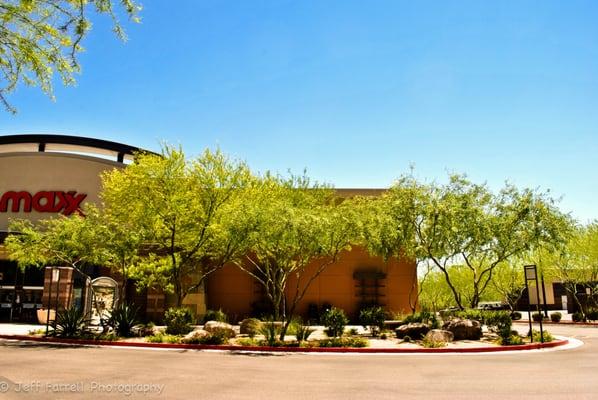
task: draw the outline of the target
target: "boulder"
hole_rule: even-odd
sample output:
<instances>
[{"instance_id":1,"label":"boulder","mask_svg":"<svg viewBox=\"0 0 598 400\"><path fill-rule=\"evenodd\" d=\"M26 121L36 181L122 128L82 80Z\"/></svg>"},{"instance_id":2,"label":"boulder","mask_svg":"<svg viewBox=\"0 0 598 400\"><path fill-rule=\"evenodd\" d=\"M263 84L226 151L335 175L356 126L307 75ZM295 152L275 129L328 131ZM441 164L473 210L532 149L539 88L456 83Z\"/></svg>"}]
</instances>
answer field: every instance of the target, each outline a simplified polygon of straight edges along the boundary
<instances>
[{"instance_id":1,"label":"boulder","mask_svg":"<svg viewBox=\"0 0 598 400\"><path fill-rule=\"evenodd\" d=\"M237 335L232 325L224 322L214 321L209 321L204 324L203 329L208 332L212 334L216 334L225 336L229 338L233 338Z\"/></svg>"},{"instance_id":2,"label":"boulder","mask_svg":"<svg viewBox=\"0 0 598 400\"><path fill-rule=\"evenodd\" d=\"M398 327L395 331L397 338L401 339L408 335L412 339L417 340L421 339L427 334L430 329L429 326L423 323L410 323Z\"/></svg>"},{"instance_id":3,"label":"boulder","mask_svg":"<svg viewBox=\"0 0 598 400\"><path fill-rule=\"evenodd\" d=\"M454 340L479 340L482 336L482 330L481 325L478 321L466 319L457 319L459 318L446 321L443 325L443 330L447 330L453 333L454 337Z\"/></svg>"},{"instance_id":4,"label":"boulder","mask_svg":"<svg viewBox=\"0 0 598 400\"><path fill-rule=\"evenodd\" d=\"M445 330L437 329L433 329L428 332L425 337L425 340L436 342L443 342L447 343L453 341L454 337L453 333L449 331Z\"/></svg>"},{"instance_id":5,"label":"boulder","mask_svg":"<svg viewBox=\"0 0 598 400\"><path fill-rule=\"evenodd\" d=\"M205 330L201 329L196 329L187 334L182 338L182 342L185 343L198 343L204 338L208 337L212 334L211 333Z\"/></svg>"}]
</instances>

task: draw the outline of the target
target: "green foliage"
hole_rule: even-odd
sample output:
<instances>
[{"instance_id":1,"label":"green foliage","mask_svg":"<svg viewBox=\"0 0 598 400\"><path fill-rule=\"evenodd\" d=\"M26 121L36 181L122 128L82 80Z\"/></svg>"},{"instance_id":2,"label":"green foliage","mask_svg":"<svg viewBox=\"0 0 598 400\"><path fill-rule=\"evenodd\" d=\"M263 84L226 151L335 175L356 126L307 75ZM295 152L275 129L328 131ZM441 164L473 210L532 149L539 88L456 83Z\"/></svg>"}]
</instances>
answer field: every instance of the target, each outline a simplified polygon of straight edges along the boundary
<instances>
[{"instance_id":1,"label":"green foliage","mask_svg":"<svg viewBox=\"0 0 598 400\"><path fill-rule=\"evenodd\" d=\"M301 342L302 341L307 341L309 337L315 330L310 328L309 325L298 325L295 329L295 334L297 341Z\"/></svg>"},{"instance_id":2,"label":"green foliage","mask_svg":"<svg viewBox=\"0 0 598 400\"><path fill-rule=\"evenodd\" d=\"M361 348L370 346L368 340L360 337L333 337L335 338L324 339L317 341L319 347L327 347L325 348L334 347L352 347Z\"/></svg>"},{"instance_id":3,"label":"green foliage","mask_svg":"<svg viewBox=\"0 0 598 400\"><path fill-rule=\"evenodd\" d=\"M85 316L80 308L73 306L67 309L62 309L57 312L56 316L55 329L54 333L56 336L70 338L79 337L87 333L87 328L89 321Z\"/></svg>"},{"instance_id":4,"label":"green foliage","mask_svg":"<svg viewBox=\"0 0 598 400\"><path fill-rule=\"evenodd\" d=\"M175 335L185 334L189 332L193 329L191 325L194 321L194 317L189 309L184 307L179 308L171 308L166 311L164 317L164 321L166 325L166 333L170 334Z\"/></svg>"},{"instance_id":5,"label":"green foliage","mask_svg":"<svg viewBox=\"0 0 598 400\"><path fill-rule=\"evenodd\" d=\"M523 338L522 337L518 335L513 334L509 336L501 338L501 344L504 345L520 345L524 344Z\"/></svg>"},{"instance_id":6,"label":"green foliage","mask_svg":"<svg viewBox=\"0 0 598 400\"><path fill-rule=\"evenodd\" d=\"M422 312L417 312L410 315L406 317L403 321L404 324L413 323L423 323L429 325L431 329L439 329L440 324L436 315L434 312L424 311L420 311Z\"/></svg>"},{"instance_id":7,"label":"green foliage","mask_svg":"<svg viewBox=\"0 0 598 400\"><path fill-rule=\"evenodd\" d=\"M364 328L369 328L372 336L377 336L382 329L384 329L384 322L386 318L386 311L382 307L374 306L361 310L359 316L359 320Z\"/></svg>"},{"instance_id":8,"label":"green foliage","mask_svg":"<svg viewBox=\"0 0 598 400\"><path fill-rule=\"evenodd\" d=\"M592 308L593 309L589 309L586 314L586 318L591 321L597 321L598 319L598 309Z\"/></svg>"},{"instance_id":9,"label":"green foliage","mask_svg":"<svg viewBox=\"0 0 598 400\"><path fill-rule=\"evenodd\" d=\"M135 308L123 303L117 306L112 312L110 317L108 321L108 325L112 327L117 335L123 337L128 337L132 336L132 329L138 322L137 318L138 308Z\"/></svg>"},{"instance_id":10,"label":"green foliage","mask_svg":"<svg viewBox=\"0 0 598 400\"><path fill-rule=\"evenodd\" d=\"M421 343L424 348L439 348L446 347L447 343L442 341L432 340L428 338L425 337L422 341Z\"/></svg>"},{"instance_id":11,"label":"green foliage","mask_svg":"<svg viewBox=\"0 0 598 400\"><path fill-rule=\"evenodd\" d=\"M45 1L23 0L1 0L0 5L0 19L2 23L0 33L0 74L3 78L0 88L0 101L9 112L17 112L9 103L5 95L15 90L20 83L32 86L38 86L53 99L53 81L56 73L65 85L75 84L74 74L81 71L76 55L83 50L81 42L92 27L88 16L90 12L108 15L114 23L114 31L120 39L125 39L124 32L116 16L112 0L93 0L85 1L63 0ZM139 21L137 14L141 8L132 0L119 1L128 17L134 21Z\"/></svg>"},{"instance_id":12,"label":"green foliage","mask_svg":"<svg viewBox=\"0 0 598 400\"><path fill-rule=\"evenodd\" d=\"M265 337L265 343L269 346L276 346L278 343L278 337L280 334L281 329L280 325L273 321L267 321L262 324L260 328L260 333Z\"/></svg>"},{"instance_id":13,"label":"green foliage","mask_svg":"<svg viewBox=\"0 0 598 400\"><path fill-rule=\"evenodd\" d=\"M544 319L544 316L542 312L536 312L532 313L532 318L534 322L539 322Z\"/></svg>"},{"instance_id":14,"label":"green foliage","mask_svg":"<svg viewBox=\"0 0 598 400\"><path fill-rule=\"evenodd\" d=\"M326 328L325 333L330 337L339 337L343 335L344 329L349 320L343 310L335 307L333 307L328 310L324 312L321 318L321 322Z\"/></svg>"},{"instance_id":15,"label":"green foliage","mask_svg":"<svg viewBox=\"0 0 598 400\"><path fill-rule=\"evenodd\" d=\"M190 344L216 345L227 344L231 337L229 331L224 329L220 330L215 330L207 334L193 335L191 337L181 340L185 343Z\"/></svg>"},{"instance_id":16,"label":"green foliage","mask_svg":"<svg viewBox=\"0 0 598 400\"><path fill-rule=\"evenodd\" d=\"M555 340L554 338L548 331L545 330L543 331L544 343L552 342L551 341ZM540 331L534 330L532 330L532 335L534 343L535 342L541 342L541 335Z\"/></svg>"},{"instance_id":17,"label":"green foliage","mask_svg":"<svg viewBox=\"0 0 598 400\"><path fill-rule=\"evenodd\" d=\"M345 334L349 336L355 336L359 333L357 328L350 328L345 331Z\"/></svg>"},{"instance_id":18,"label":"green foliage","mask_svg":"<svg viewBox=\"0 0 598 400\"><path fill-rule=\"evenodd\" d=\"M207 310L206 313L203 318L203 322L205 323L209 321L227 322L228 320L228 316L221 310L223 309L220 309L216 310Z\"/></svg>"},{"instance_id":19,"label":"green foliage","mask_svg":"<svg viewBox=\"0 0 598 400\"><path fill-rule=\"evenodd\" d=\"M519 312L517 311L513 311L511 315L512 320L521 320L522 316L523 315Z\"/></svg>"},{"instance_id":20,"label":"green foliage","mask_svg":"<svg viewBox=\"0 0 598 400\"><path fill-rule=\"evenodd\" d=\"M555 323L557 323L561 321L562 315L560 312L554 312L550 314L551 321Z\"/></svg>"},{"instance_id":21,"label":"green foliage","mask_svg":"<svg viewBox=\"0 0 598 400\"><path fill-rule=\"evenodd\" d=\"M584 313L582 312L574 312L572 315L572 321L575 322L582 322L586 321L586 318Z\"/></svg>"},{"instance_id":22,"label":"green foliage","mask_svg":"<svg viewBox=\"0 0 598 400\"><path fill-rule=\"evenodd\" d=\"M166 334L162 332L159 332L154 335L150 336L148 336L144 339L148 342L153 343L169 343L173 344L176 343L180 343L182 338L180 335L176 335Z\"/></svg>"},{"instance_id":23,"label":"green foliage","mask_svg":"<svg viewBox=\"0 0 598 400\"><path fill-rule=\"evenodd\" d=\"M238 338L236 341L238 345L243 346L251 347L253 346L257 346L259 343L253 338Z\"/></svg>"},{"instance_id":24,"label":"green foliage","mask_svg":"<svg viewBox=\"0 0 598 400\"><path fill-rule=\"evenodd\" d=\"M259 333L262 325L262 323L259 319L253 318L248 318L241 321L240 326L240 334L247 334L251 338L252 338Z\"/></svg>"},{"instance_id":25,"label":"green foliage","mask_svg":"<svg viewBox=\"0 0 598 400\"><path fill-rule=\"evenodd\" d=\"M104 189L101 195L106 211L114 221L121 222L142 236L144 244L144 253L130 269L131 276L142 287L157 287L176 296L177 306L181 306L184 297L202 284L208 275L226 264L242 257L247 253L247 239L255 226L246 222L250 202L247 190L254 179L246 164L228 159L222 152L207 150L197 158L189 160L180 149L165 147L162 155L138 154L135 161L124 169L114 169L102 175Z\"/></svg>"}]
</instances>

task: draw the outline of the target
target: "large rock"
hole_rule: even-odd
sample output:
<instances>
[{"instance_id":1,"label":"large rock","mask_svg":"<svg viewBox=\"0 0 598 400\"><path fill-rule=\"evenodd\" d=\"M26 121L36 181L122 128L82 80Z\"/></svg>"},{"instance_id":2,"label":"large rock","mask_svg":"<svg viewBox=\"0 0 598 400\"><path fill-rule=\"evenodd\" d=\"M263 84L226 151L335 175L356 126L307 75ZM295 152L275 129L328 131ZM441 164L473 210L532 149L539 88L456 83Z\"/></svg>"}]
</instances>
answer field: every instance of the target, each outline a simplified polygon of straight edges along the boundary
<instances>
[{"instance_id":1,"label":"large rock","mask_svg":"<svg viewBox=\"0 0 598 400\"><path fill-rule=\"evenodd\" d=\"M429 326L423 323L408 323L410 324L403 325L397 328L395 331L397 338L402 339L406 336L409 336L409 338L416 340L422 339L430 330Z\"/></svg>"},{"instance_id":2,"label":"large rock","mask_svg":"<svg viewBox=\"0 0 598 400\"><path fill-rule=\"evenodd\" d=\"M212 334L223 334L229 338L233 338L237 335L232 325L224 322L214 321L209 321L204 324L203 329L208 332Z\"/></svg>"},{"instance_id":3,"label":"large rock","mask_svg":"<svg viewBox=\"0 0 598 400\"><path fill-rule=\"evenodd\" d=\"M211 333L205 330L201 329L196 329L187 334L182 338L182 342L185 343L198 343L204 338L208 337L212 334Z\"/></svg>"},{"instance_id":4,"label":"large rock","mask_svg":"<svg viewBox=\"0 0 598 400\"><path fill-rule=\"evenodd\" d=\"M481 325L478 321L465 319L457 319L459 318L446 321L443 325L443 329L452 332L454 336L454 340L479 340L482 336L482 330Z\"/></svg>"},{"instance_id":5,"label":"large rock","mask_svg":"<svg viewBox=\"0 0 598 400\"><path fill-rule=\"evenodd\" d=\"M449 331L445 330L438 329L434 329L429 331L426 335L424 339L429 341L438 342L443 342L447 343L453 341L454 337L453 333Z\"/></svg>"}]
</instances>

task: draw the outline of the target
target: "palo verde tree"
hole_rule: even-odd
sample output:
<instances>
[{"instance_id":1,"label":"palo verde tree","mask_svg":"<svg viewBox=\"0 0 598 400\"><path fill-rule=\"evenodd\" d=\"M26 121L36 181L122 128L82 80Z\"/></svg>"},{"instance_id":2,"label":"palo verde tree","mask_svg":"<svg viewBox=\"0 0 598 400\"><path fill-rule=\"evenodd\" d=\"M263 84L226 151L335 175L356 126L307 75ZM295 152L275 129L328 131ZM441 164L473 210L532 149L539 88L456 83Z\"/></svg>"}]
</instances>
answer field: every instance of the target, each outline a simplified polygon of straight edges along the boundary
<instances>
[{"instance_id":1,"label":"palo verde tree","mask_svg":"<svg viewBox=\"0 0 598 400\"><path fill-rule=\"evenodd\" d=\"M355 239L356 225L356 218L350 206L341 202L335 196L333 190L317 183L313 184L305 176L285 178L266 175L252 198L252 209L246 218L252 221L253 231L248 255L236 264L261 283L273 307L273 317L284 322L280 337L283 340L298 305L311 285L325 269L336 261L343 250L348 249Z\"/></svg>"},{"instance_id":2,"label":"palo verde tree","mask_svg":"<svg viewBox=\"0 0 598 400\"><path fill-rule=\"evenodd\" d=\"M181 306L186 295L200 286L208 275L225 264L245 254L248 231L234 221L242 216L246 191L253 179L249 168L243 163L230 160L222 152L206 150L201 156L188 161L180 149L165 147L162 155L138 154L134 163L121 170L113 170L103 175L103 190L101 195L105 210L116 222L143 234L141 256L128 271L140 286L160 288L169 293L174 293L177 306Z\"/></svg>"},{"instance_id":3,"label":"palo verde tree","mask_svg":"<svg viewBox=\"0 0 598 400\"><path fill-rule=\"evenodd\" d=\"M417 256L422 256L443 274L458 307L463 310L466 306L475 307L490 284L497 266L531 249L564 241L564 234L570 225L569 218L558 210L553 199L546 194L527 189L520 190L508 184L498 193L492 193L486 186L472 183L465 176L451 175L448 183L443 185L414 183L413 177L400 178L387 194L386 199L400 209L399 215L406 216L395 229L411 229L414 236ZM450 267L460 263L470 270L470 282L471 295L466 304L451 278Z\"/></svg>"},{"instance_id":4,"label":"palo verde tree","mask_svg":"<svg viewBox=\"0 0 598 400\"><path fill-rule=\"evenodd\" d=\"M81 70L76 55L83 50L81 42L91 29L90 13L105 14L111 17L113 21L114 31L119 38L125 39L124 32L116 14L121 7L115 7L113 0L0 0L0 101L9 112L16 112L7 99L6 95L14 90L19 83L40 87L47 94L53 98L52 82L56 73L65 85L74 84L74 74ZM132 0L120 0L119 2L126 15L135 22L139 22L138 13L141 7Z\"/></svg>"}]
</instances>

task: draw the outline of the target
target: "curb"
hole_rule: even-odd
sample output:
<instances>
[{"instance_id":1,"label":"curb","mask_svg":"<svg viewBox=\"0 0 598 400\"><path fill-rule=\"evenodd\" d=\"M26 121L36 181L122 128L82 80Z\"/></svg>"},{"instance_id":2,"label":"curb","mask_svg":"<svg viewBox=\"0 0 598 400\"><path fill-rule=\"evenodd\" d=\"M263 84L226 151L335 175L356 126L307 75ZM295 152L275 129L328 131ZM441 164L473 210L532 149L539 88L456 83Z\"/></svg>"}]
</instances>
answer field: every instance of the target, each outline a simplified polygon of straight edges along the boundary
<instances>
[{"instance_id":1,"label":"curb","mask_svg":"<svg viewBox=\"0 0 598 400\"><path fill-rule=\"evenodd\" d=\"M418 349L410 348L406 349L388 348L313 348L291 347L245 346L219 345L210 345L163 343L118 342L95 340L84 340L34 337L22 335L6 335L0 334L0 339L40 342L50 344L54 343L71 345L120 347L195 350L209 350L253 352L280 353L367 353L373 354L378 353L386 354L397 353L477 353L533 350L549 348L567 345L570 341L565 339L544 343L533 343L521 345L503 346L491 346L464 348L426 348Z\"/></svg>"},{"instance_id":2,"label":"curb","mask_svg":"<svg viewBox=\"0 0 598 400\"><path fill-rule=\"evenodd\" d=\"M586 322L582 322L562 321L558 322L546 321L542 321L543 326L544 325L550 325L555 326L562 325L577 326L594 327L598 327L598 323ZM522 323L529 324L529 320L518 320L514 321L511 322L515 323ZM539 321L532 321L532 324L536 324L539 325Z\"/></svg>"}]
</instances>

